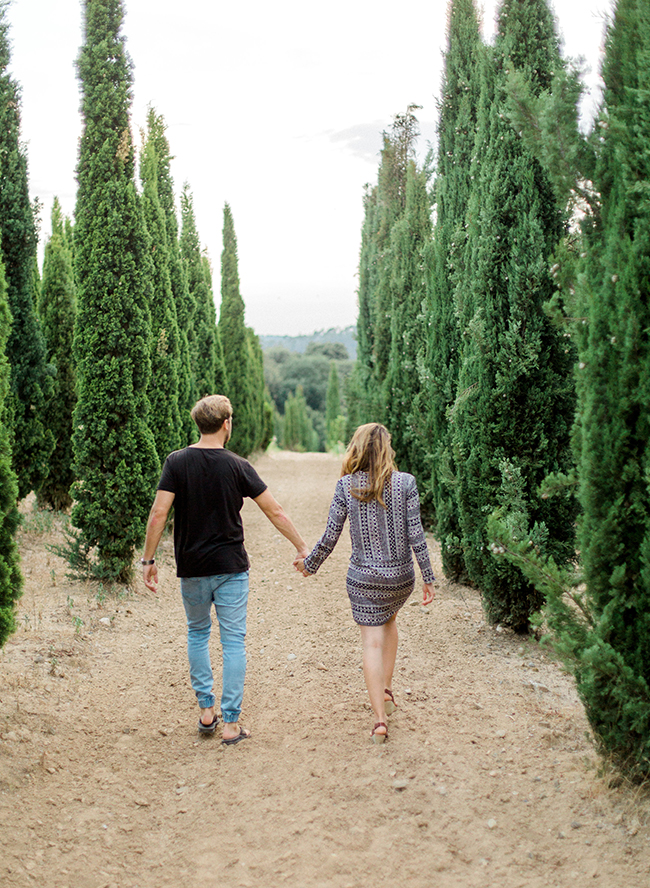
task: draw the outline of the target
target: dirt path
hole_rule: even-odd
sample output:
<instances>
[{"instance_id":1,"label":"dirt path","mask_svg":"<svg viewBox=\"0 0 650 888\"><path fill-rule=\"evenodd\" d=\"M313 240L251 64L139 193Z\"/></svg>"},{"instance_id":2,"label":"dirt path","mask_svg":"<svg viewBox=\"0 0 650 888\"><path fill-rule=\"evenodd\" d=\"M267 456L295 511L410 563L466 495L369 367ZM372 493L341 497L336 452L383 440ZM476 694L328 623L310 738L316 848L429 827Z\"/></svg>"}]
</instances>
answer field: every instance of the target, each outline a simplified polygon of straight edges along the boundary
<instances>
[{"instance_id":1,"label":"dirt path","mask_svg":"<svg viewBox=\"0 0 650 888\"><path fill-rule=\"evenodd\" d=\"M381 748L367 741L371 720L361 669L358 630L351 619L343 582L350 543L345 538L317 577L305 580L291 570L292 547L275 532L253 503L245 504L245 522L252 565L248 639L249 667L242 722L255 733L252 741L225 749L216 737L200 740L195 729L198 714L188 680L183 615L168 539L159 551L163 591L156 597L142 588L119 597L66 581L63 562L44 548L60 538L60 527L47 516L30 513L21 538L26 587L19 614L21 626L0 655L0 885L84 888L211 885L356 888L392 882L416 888L573 888L589 884L627 888L650 885L650 831L647 805L627 789L610 790L595 772L596 760L585 734L587 725L570 680L535 644L485 626L476 592L440 581L437 600L426 612L415 600L403 609L395 689L399 709L390 719L390 741ZM260 458L255 465L311 544L320 536L341 461L328 455L277 454ZM429 541L438 575L442 577L436 543Z\"/></svg>"}]
</instances>

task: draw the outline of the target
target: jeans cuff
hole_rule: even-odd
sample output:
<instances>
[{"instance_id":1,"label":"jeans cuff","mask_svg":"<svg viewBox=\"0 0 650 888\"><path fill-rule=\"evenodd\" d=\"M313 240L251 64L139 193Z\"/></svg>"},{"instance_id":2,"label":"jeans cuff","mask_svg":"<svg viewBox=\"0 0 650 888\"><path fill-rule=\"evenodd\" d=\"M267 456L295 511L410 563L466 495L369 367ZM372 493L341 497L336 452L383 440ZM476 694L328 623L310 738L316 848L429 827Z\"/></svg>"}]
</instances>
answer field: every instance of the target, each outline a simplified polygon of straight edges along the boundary
<instances>
[{"instance_id":1,"label":"jeans cuff","mask_svg":"<svg viewBox=\"0 0 650 888\"><path fill-rule=\"evenodd\" d=\"M241 710L237 711L222 711L222 718L225 723L234 723L238 722L241 714Z\"/></svg>"},{"instance_id":2,"label":"jeans cuff","mask_svg":"<svg viewBox=\"0 0 650 888\"><path fill-rule=\"evenodd\" d=\"M207 708L212 708L215 704L215 695L205 695L207 696L197 697L199 707L202 709Z\"/></svg>"}]
</instances>

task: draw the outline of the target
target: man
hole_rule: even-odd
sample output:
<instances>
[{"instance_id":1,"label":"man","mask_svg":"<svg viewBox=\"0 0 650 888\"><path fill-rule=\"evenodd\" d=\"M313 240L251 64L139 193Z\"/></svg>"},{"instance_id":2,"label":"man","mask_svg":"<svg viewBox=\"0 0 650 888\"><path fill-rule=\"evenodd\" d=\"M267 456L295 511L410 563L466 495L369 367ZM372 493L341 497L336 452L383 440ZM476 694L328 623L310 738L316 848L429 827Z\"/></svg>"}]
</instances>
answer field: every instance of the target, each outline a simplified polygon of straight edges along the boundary
<instances>
[{"instance_id":1,"label":"man","mask_svg":"<svg viewBox=\"0 0 650 888\"><path fill-rule=\"evenodd\" d=\"M240 513L244 497L251 497L275 527L296 547L297 557L305 557L309 551L289 518L250 463L224 448L232 433L232 407L228 397L213 394L198 401L190 413L200 432L199 442L167 456L149 518L142 562L144 583L149 590L156 591L158 579L154 556L172 505L174 509L174 545L176 562L188 627L188 653L191 681L200 709L199 732L213 734L219 719L216 713L209 645L212 620L211 610L214 603L220 630L223 668L221 710L224 723L222 743L230 745L248 738L251 733L239 726L246 667L245 639L249 565Z\"/></svg>"}]
</instances>

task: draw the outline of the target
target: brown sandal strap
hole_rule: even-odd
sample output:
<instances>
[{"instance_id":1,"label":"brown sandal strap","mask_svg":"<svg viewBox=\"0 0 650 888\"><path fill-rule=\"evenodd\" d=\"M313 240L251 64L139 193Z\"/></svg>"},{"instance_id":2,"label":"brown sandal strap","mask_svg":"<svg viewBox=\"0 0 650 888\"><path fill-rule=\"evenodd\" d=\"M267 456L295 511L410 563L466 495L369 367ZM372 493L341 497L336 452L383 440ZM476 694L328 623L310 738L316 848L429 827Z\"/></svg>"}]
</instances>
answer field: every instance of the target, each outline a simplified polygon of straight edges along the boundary
<instances>
[{"instance_id":1,"label":"brown sandal strap","mask_svg":"<svg viewBox=\"0 0 650 888\"><path fill-rule=\"evenodd\" d=\"M394 696L392 691L387 688L385 688L383 692L389 696L391 701L396 705L395 702Z\"/></svg>"}]
</instances>

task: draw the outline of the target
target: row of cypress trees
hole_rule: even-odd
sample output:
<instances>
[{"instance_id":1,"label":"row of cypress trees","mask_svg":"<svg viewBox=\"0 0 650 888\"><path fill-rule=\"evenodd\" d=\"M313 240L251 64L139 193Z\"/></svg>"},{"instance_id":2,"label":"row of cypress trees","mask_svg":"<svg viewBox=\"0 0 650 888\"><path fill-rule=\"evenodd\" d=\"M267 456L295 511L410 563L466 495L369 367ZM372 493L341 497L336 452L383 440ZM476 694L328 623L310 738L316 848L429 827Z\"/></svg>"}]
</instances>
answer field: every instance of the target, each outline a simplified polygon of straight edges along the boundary
<instances>
[{"instance_id":1,"label":"row of cypress trees","mask_svg":"<svg viewBox=\"0 0 650 888\"><path fill-rule=\"evenodd\" d=\"M129 123L133 69L122 37L122 0L84 0L84 41L77 64L82 96L83 129L77 174L78 190L73 227L55 200L52 216L52 235L46 246L42 282L38 273L36 220L38 209L29 202L26 156L19 143L20 115L19 88L8 72L9 50L6 1L0 5L0 227L1 234L0 311L0 645L14 626L13 608L20 591L20 577L13 535L18 521L17 501L34 489L42 506L71 510L72 533L66 551L75 569L119 583L129 581L134 548L140 545L160 466L168 453L195 440L189 410L198 397L217 391L230 395L237 414L237 434L230 446L242 456L267 445L272 433L272 412L266 402L260 341L244 321L244 304L239 291L236 238L230 207L224 209L221 310L217 326L210 262L201 248L189 186L180 194L181 224L179 231L170 166L171 156L163 118L150 108L140 151L139 183L136 187L136 156Z\"/></svg>"},{"instance_id":2,"label":"row of cypress trees","mask_svg":"<svg viewBox=\"0 0 650 888\"><path fill-rule=\"evenodd\" d=\"M618 0L606 43L603 104L592 132L584 138L578 128L579 79L563 59L547 0L502 0L493 47L483 44L474 0L452 0L433 189L423 205L429 162L418 167L414 154L417 122L411 107L385 135L377 184L366 193L359 277L359 360L352 383L359 409L353 421L384 420L392 430L400 466L417 474L431 522L441 543L445 573L480 587L488 619L525 632L541 607L558 649L575 672L578 688L601 749L636 777L650 774L650 502L648 498L648 309L650 277L649 195L650 3L646 0Z\"/></svg>"}]
</instances>

